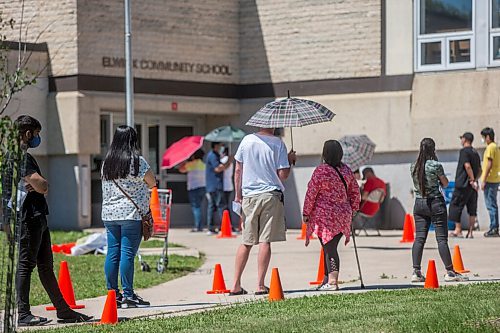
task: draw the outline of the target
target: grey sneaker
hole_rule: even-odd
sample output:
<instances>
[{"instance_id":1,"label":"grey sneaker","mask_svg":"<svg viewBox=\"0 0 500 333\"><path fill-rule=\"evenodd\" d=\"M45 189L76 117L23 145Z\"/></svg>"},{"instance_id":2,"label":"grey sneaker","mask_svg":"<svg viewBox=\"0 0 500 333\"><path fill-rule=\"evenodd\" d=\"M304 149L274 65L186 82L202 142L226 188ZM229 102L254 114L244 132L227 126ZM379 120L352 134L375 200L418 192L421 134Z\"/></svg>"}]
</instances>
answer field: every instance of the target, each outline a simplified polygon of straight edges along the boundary
<instances>
[{"instance_id":1,"label":"grey sneaker","mask_svg":"<svg viewBox=\"0 0 500 333\"><path fill-rule=\"evenodd\" d=\"M414 270L413 274L412 275L411 282L414 283L420 283L425 282L425 278L422 273L421 270Z\"/></svg>"},{"instance_id":2,"label":"grey sneaker","mask_svg":"<svg viewBox=\"0 0 500 333\"><path fill-rule=\"evenodd\" d=\"M464 282L469 280L470 279L466 276L462 275L459 273L452 271L448 271L446 275L445 276L445 281L448 282Z\"/></svg>"}]
</instances>

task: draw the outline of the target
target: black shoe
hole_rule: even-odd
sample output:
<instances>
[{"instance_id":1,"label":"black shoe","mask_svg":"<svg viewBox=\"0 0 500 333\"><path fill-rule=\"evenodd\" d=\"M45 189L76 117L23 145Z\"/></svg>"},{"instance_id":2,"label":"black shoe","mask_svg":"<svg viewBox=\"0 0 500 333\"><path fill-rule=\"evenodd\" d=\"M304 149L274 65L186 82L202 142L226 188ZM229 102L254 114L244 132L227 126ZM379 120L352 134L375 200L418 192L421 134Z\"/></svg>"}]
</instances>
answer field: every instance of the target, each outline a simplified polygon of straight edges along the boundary
<instances>
[{"instance_id":1,"label":"black shoe","mask_svg":"<svg viewBox=\"0 0 500 333\"><path fill-rule=\"evenodd\" d=\"M117 309L118 308L119 310L122 306L123 302L124 299L122 294L120 293L119 292L116 296Z\"/></svg>"},{"instance_id":2,"label":"black shoe","mask_svg":"<svg viewBox=\"0 0 500 333\"><path fill-rule=\"evenodd\" d=\"M499 229L490 229L489 231L484 233L484 237L500 237L498 230Z\"/></svg>"},{"instance_id":3,"label":"black shoe","mask_svg":"<svg viewBox=\"0 0 500 333\"><path fill-rule=\"evenodd\" d=\"M143 308L148 307L150 306L150 302L144 300L140 297L138 295L134 294L135 295L131 298L125 297L123 298L123 302L121 307L122 309L135 308Z\"/></svg>"},{"instance_id":4,"label":"black shoe","mask_svg":"<svg viewBox=\"0 0 500 333\"><path fill-rule=\"evenodd\" d=\"M70 309L69 310L57 313L58 321L56 322L61 323L78 323L87 322L93 319L93 317L74 311Z\"/></svg>"},{"instance_id":5,"label":"black shoe","mask_svg":"<svg viewBox=\"0 0 500 333\"><path fill-rule=\"evenodd\" d=\"M19 319L18 320L18 326L20 327L39 326L43 326L53 321L46 318L32 315L33 314L29 314Z\"/></svg>"}]
</instances>

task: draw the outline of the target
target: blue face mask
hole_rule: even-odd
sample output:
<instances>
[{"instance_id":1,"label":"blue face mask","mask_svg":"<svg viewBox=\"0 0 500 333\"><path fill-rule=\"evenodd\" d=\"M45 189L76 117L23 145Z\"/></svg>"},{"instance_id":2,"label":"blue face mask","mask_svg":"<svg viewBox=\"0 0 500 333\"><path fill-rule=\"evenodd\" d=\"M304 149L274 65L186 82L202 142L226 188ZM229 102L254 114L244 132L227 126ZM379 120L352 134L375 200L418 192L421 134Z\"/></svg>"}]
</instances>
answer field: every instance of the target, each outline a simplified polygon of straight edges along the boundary
<instances>
[{"instance_id":1,"label":"blue face mask","mask_svg":"<svg viewBox=\"0 0 500 333\"><path fill-rule=\"evenodd\" d=\"M28 147L31 148L35 148L39 146L41 142L41 138L38 134L38 136L33 136L28 142Z\"/></svg>"}]
</instances>

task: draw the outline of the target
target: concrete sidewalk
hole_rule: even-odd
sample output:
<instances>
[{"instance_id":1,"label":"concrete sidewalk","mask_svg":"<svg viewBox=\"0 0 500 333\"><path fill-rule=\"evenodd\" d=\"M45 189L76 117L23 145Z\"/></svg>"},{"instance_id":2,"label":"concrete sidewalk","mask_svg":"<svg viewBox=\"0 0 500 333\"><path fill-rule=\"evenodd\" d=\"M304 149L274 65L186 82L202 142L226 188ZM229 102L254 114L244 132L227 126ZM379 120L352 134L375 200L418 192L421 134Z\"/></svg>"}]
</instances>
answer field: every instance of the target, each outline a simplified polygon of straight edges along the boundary
<instances>
[{"instance_id":1,"label":"concrete sidewalk","mask_svg":"<svg viewBox=\"0 0 500 333\"><path fill-rule=\"evenodd\" d=\"M218 239L214 236L208 236L203 233L192 233L183 229L172 229L168 239L206 254L206 262L199 270L184 277L144 290L138 290L138 294L152 304L150 308L119 310L119 318L131 318L172 314L181 314L221 305L265 298L265 296L256 296L251 293L256 289L257 271L257 248L253 248L242 282L243 287L251 294L239 297L230 297L226 295L207 295L206 291L211 289L213 267L217 263L222 265L226 286L230 289L232 285L236 250L241 241L241 236L231 239ZM412 272L411 253L411 244L400 244L401 231L382 231L383 237L370 237L360 236L356 238L366 290L411 288L416 286L409 283ZM312 289L308 282L316 279L320 249L318 240L312 241L309 247L304 247L304 241L296 240L300 231L292 230L287 233L288 241L274 244L270 268L278 266L286 298L320 294ZM455 244L460 245L465 267L471 270L469 276L472 282L495 281L500 277L500 266L493 263L497 260L500 244L500 238L486 239L478 231L475 239L450 239L450 248L452 252ZM360 292L357 268L352 240L346 247L341 241L340 250L340 279L347 282L341 285L341 292ZM421 266L425 273L429 259L435 259L441 285L447 285L443 280L445 271L437 250L434 232L430 232ZM91 299L79 300L87 306L82 312L100 319L105 300L105 296ZM56 322L55 313L45 311L45 306L33 307L33 314L48 316ZM74 285L77 296L78 284ZM140 274L157 274L156 272Z\"/></svg>"}]
</instances>

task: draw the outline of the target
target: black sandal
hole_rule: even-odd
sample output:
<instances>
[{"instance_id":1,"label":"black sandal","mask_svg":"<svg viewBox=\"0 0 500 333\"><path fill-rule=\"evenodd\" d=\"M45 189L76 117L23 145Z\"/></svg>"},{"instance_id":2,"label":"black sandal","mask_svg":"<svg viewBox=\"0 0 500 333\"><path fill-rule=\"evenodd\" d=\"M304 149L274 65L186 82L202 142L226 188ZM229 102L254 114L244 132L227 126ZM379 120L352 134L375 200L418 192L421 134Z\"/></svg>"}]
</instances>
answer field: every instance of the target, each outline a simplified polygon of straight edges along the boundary
<instances>
[{"instance_id":1,"label":"black sandal","mask_svg":"<svg viewBox=\"0 0 500 333\"><path fill-rule=\"evenodd\" d=\"M44 317L36 316L29 314L29 315L23 318L18 320L18 326L21 327L42 326L43 326L53 321Z\"/></svg>"},{"instance_id":2,"label":"black sandal","mask_svg":"<svg viewBox=\"0 0 500 333\"><path fill-rule=\"evenodd\" d=\"M236 296L245 295L249 293L244 289L242 288L241 287L240 291L235 292L231 292L230 291L229 296Z\"/></svg>"},{"instance_id":3,"label":"black sandal","mask_svg":"<svg viewBox=\"0 0 500 333\"><path fill-rule=\"evenodd\" d=\"M269 288L266 286L264 286L264 290L257 291L253 294L257 296L260 295L265 295L269 294Z\"/></svg>"}]
</instances>

